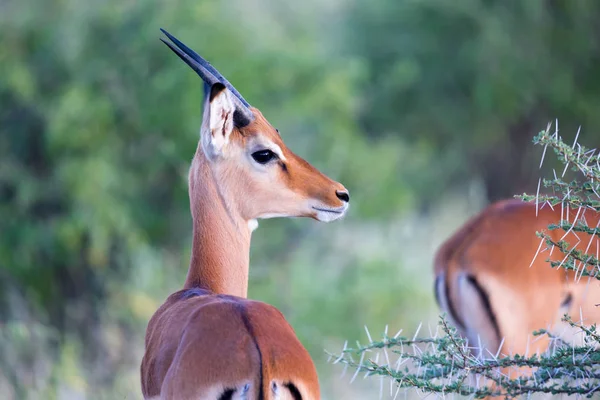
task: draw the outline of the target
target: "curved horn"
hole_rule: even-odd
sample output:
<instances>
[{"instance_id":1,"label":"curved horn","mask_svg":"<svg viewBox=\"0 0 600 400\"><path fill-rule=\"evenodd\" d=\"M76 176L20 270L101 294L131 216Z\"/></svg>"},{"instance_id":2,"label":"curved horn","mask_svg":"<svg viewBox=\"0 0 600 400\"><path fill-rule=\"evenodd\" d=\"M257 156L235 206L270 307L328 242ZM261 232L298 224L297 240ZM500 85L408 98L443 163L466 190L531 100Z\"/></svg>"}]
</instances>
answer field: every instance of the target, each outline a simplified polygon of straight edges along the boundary
<instances>
[{"instance_id":1,"label":"curved horn","mask_svg":"<svg viewBox=\"0 0 600 400\"><path fill-rule=\"evenodd\" d=\"M160 40L164 43L187 64L210 86L218 82L226 86L234 95L233 101L236 107L236 111L234 115L234 121L237 127L242 127L248 125L254 118L253 112L249 109L250 105L232 85L208 62L172 35L162 28L160 29L175 45L175 46L162 38Z\"/></svg>"},{"instance_id":2,"label":"curved horn","mask_svg":"<svg viewBox=\"0 0 600 400\"><path fill-rule=\"evenodd\" d=\"M246 107L250 107L250 105L228 80L224 78L214 66L180 41L175 37L160 27L161 32L163 32L167 37L187 54L206 69L211 72L214 77L215 77L230 90L233 94L237 96L240 100Z\"/></svg>"}]
</instances>

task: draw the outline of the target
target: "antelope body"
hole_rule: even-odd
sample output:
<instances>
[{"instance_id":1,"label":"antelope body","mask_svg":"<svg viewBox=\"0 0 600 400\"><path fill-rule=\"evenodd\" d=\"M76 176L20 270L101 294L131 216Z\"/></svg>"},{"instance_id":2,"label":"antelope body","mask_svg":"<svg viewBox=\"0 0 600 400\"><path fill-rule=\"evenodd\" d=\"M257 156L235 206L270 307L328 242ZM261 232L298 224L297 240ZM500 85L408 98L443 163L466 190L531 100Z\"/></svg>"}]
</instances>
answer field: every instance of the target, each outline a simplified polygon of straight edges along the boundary
<instances>
[{"instance_id":1,"label":"antelope body","mask_svg":"<svg viewBox=\"0 0 600 400\"><path fill-rule=\"evenodd\" d=\"M253 399L320 399L319 383L313 362L282 314L274 307L265 303L247 299L250 239L258 218L287 217L308 217L327 222L340 218L347 211L349 194L342 185L328 178L286 147L279 134L256 108L251 107L235 89L205 60L171 35L163 30L172 43L163 40L175 53L201 76L205 83L206 95L200 139L189 173L189 191L193 228L192 256L184 288L170 296L149 321L146 334L146 348L141 367L142 391L145 399Z\"/></svg>"},{"instance_id":2,"label":"antelope body","mask_svg":"<svg viewBox=\"0 0 600 400\"><path fill-rule=\"evenodd\" d=\"M559 268L552 269L547 260L562 261L566 256L556 248L552 253L539 251L545 248L536 232L545 231L557 242L562 239L578 249L595 255L600 250L598 239L588 234L572 231L566 235L562 230L548 231L548 224L559 224L562 219L571 222L584 219L591 228L598 226L600 216L592 211L562 210L560 205L552 207L547 204L539 209L536 217L536 205L518 200L507 200L492 204L465 224L440 247L435 256L435 290L438 303L461 333L468 339L471 346L489 349L484 355L489 357L491 353L529 355L546 351L551 343L546 335L533 338L532 332L544 328L564 337L565 324L560 321L566 311L577 321L582 315L584 325L600 321L600 309L596 306L600 301L600 282L593 278L575 276L574 272ZM507 369L504 374L513 375Z\"/></svg>"}]
</instances>

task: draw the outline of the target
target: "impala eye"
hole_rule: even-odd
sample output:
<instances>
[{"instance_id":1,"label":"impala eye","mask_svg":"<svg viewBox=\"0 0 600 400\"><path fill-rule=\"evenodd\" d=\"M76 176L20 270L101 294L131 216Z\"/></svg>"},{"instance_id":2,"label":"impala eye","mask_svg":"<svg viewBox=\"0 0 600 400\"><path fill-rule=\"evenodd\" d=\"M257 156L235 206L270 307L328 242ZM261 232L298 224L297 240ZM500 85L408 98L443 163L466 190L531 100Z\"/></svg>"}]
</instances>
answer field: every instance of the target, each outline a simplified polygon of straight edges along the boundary
<instances>
[{"instance_id":1,"label":"impala eye","mask_svg":"<svg viewBox=\"0 0 600 400\"><path fill-rule=\"evenodd\" d=\"M276 158L277 158L277 156L273 151L267 149L263 150L257 151L251 154L252 158L258 163L263 165Z\"/></svg>"}]
</instances>

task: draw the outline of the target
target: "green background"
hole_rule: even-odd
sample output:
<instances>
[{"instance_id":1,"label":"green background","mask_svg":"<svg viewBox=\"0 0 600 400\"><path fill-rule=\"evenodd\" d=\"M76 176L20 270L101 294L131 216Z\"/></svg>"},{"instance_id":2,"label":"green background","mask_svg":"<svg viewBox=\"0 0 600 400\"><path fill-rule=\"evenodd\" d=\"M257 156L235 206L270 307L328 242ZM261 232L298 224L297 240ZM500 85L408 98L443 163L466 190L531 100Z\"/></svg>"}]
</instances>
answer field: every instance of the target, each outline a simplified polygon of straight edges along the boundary
<instances>
[{"instance_id":1,"label":"green background","mask_svg":"<svg viewBox=\"0 0 600 400\"><path fill-rule=\"evenodd\" d=\"M540 151L531 145L532 136L558 117L562 136L571 139L581 124L581 142L593 147L600 140L600 3L594 1L390 0L304 0L193 0L151 1L0 0L0 396L4 399L140 399L139 372L146 322L166 297L182 285L190 257L191 231L186 175L196 146L201 119L202 81L158 40L162 26L212 62L280 131L288 147L349 189L353 199L347 218L328 225L305 219L262 221L252 240L250 297L269 302L282 310L317 363L325 399L379 398L379 382L359 379L350 385L340 366L328 364L324 350L339 351L345 340L365 340L364 324L377 336L386 328L412 334L420 323L436 325L438 311L433 298L432 261L434 250L454 229L489 202L536 189L538 178L550 169L538 170Z\"/></svg>"}]
</instances>

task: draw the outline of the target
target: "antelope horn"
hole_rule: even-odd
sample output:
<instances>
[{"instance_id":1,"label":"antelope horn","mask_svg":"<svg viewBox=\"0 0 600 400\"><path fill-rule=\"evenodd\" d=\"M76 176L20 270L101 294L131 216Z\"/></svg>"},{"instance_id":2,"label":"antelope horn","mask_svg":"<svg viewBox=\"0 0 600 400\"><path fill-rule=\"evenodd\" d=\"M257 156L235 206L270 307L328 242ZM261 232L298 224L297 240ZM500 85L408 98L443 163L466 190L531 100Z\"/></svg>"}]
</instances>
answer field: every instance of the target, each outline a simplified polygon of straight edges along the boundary
<instances>
[{"instance_id":1,"label":"antelope horn","mask_svg":"<svg viewBox=\"0 0 600 400\"><path fill-rule=\"evenodd\" d=\"M243 127L247 125L254 119L254 115L250 109L250 105L232 85L208 62L172 35L162 28L160 29L174 44L174 45L162 38L160 40L164 43L189 66L210 86L216 83L220 83L227 87L235 97L233 99L236 109L234 116L234 122L237 127Z\"/></svg>"}]
</instances>

